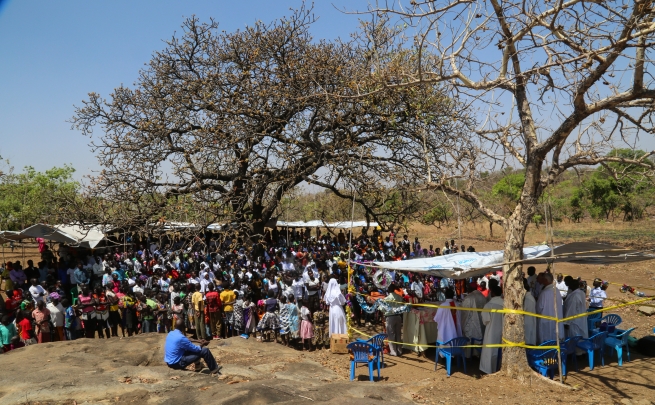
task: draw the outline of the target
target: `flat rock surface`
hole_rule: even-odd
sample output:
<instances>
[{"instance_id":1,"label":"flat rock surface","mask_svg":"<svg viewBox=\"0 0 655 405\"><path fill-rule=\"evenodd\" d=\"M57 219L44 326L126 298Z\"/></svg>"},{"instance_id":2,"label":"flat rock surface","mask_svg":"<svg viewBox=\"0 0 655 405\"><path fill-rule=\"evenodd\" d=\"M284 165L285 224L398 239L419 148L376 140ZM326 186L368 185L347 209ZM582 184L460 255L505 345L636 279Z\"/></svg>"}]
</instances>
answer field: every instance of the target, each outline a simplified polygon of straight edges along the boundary
<instances>
[{"instance_id":1,"label":"flat rock surface","mask_svg":"<svg viewBox=\"0 0 655 405\"><path fill-rule=\"evenodd\" d=\"M299 352L276 344L263 344L251 339L234 338L210 343L209 348L223 367L222 376L209 376L206 369L200 372L170 370L163 361L164 334L147 334L122 339L114 338L106 340L90 339L36 345L16 350L1 356L2 372L2 383L0 387L0 401L3 405L35 403L72 404L130 403L149 404L255 404L320 402L339 404L351 403L379 405L383 400L392 403L412 403L411 396L398 384L362 382L351 382Z\"/></svg>"}]
</instances>

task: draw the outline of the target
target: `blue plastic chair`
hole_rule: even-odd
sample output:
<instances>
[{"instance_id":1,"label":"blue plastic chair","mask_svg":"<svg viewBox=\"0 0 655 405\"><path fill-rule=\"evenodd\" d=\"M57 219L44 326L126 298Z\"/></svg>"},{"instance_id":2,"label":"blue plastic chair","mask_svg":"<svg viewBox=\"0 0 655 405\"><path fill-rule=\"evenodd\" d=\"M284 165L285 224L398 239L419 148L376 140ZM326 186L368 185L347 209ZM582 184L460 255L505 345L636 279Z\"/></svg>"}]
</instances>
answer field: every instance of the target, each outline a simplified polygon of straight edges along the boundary
<instances>
[{"instance_id":1,"label":"blue plastic chair","mask_svg":"<svg viewBox=\"0 0 655 405\"><path fill-rule=\"evenodd\" d=\"M354 380L355 376L355 370L357 363L364 363L368 364L370 381L374 381L373 368L376 362L379 364L379 357L376 353L376 351L371 344L364 342L351 342L347 347L351 354L351 366L350 381ZM380 369L378 366L378 380L380 377Z\"/></svg>"},{"instance_id":2,"label":"blue plastic chair","mask_svg":"<svg viewBox=\"0 0 655 405\"><path fill-rule=\"evenodd\" d=\"M577 344L583 337L578 335L567 338L563 343L563 349L561 354L562 358L562 365L563 375L567 375L567 364L569 363L569 359L572 357L575 369L575 371L578 371L578 368L576 352Z\"/></svg>"},{"instance_id":3,"label":"blue plastic chair","mask_svg":"<svg viewBox=\"0 0 655 405\"><path fill-rule=\"evenodd\" d=\"M615 349L617 354L618 361L618 365L622 367L622 353L624 346L626 349L629 362L630 360L630 354L629 349L628 340L630 333L636 328L629 328L631 329L624 330L616 329L614 334L609 334L605 341L605 346L611 347Z\"/></svg>"},{"instance_id":4,"label":"blue plastic chair","mask_svg":"<svg viewBox=\"0 0 655 405\"><path fill-rule=\"evenodd\" d=\"M529 365L533 366L533 364L547 349L526 349L526 353L528 360ZM556 340L549 340L537 345L540 346L559 346ZM547 350L553 350L552 348Z\"/></svg>"},{"instance_id":5,"label":"blue plastic chair","mask_svg":"<svg viewBox=\"0 0 655 405\"><path fill-rule=\"evenodd\" d=\"M602 317L602 313L595 313L597 314L592 314L587 316L588 332L590 335L595 328L596 330L596 322L600 322L600 321ZM596 310L595 308L592 310Z\"/></svg>"},{"instance_id":6,"label":"blue plastic chair","mask_svg":"<svg viewBox=\"0 0 655 405\"><path fill-rule=\"evenodd\" d=\"M484 339L470 338L470 344L473 345L482 345ZM481 353L482 349L481 347L476 347L471 349L477 352L478 352L478 357L481 357Z\"/></svg>"},{"instance_id":7,"label":"blue plastic chair","mask_svg":"<svg viewBox=\"0 0 655 405\"><path fill-rule=\"evenodd\" d=\"M559 366L557 349L551 349L546 351L536 350L541 353L534 353L532 359L529 363L531 367L541 374L542 376L547 377L554 379L555 371L559 369ZM564 368L563 371L564 374Z\"/></svg>"},{"instance_id":8,"label":"blue plastic chair","mask_svg":"<svg viewBox=\"0 0 655 405\"><path fill-rule=\"evenodd\" d=\"M380 366L384 367L384 341L388 336L385 334L378 334L374 336L367 340L361 339L355 340L358 342L364 342L372 345L376 351L378 356L378 369Z\"/></svg>"},{"instance_id":9,"label":"blue plastic chair","mask_svg":"<svg viewBox=\"0 0 655 405\"><path fill-rule=\"evenodd\" d=\"M622 319L619 315L615 314L609 314L601 318L600 322L603 323L603 322L607 323L608 327L612 325L616 327L622 323Z\"/></svg>"},{"instance_id":10,"label":"blue plastic chair","mask_svg":"<svg viewBox=\"0 0 655 405\"><path fill-rule=\"evenodd\" d=\"M582 339L577 343L577 347L587 351L589 359L590 370L593 370L594 366L594 361L595 353L599 352L601 359L601 363L604 367L604 352L605 340L608 334L605 330L596 334L592 336L587 339Z\"/></svg>"},{"instance_id":11,"label":"blue plastic chair","mask_svg":"<svg viewBox=\"0 0 655 405\"><path fill-rule=\"evenodd\" d=\"M459 367L460 357L463 361L463 365L464 373L466 373L466 365L465 348L459 346L465 346L470 343L469 339L465 337L456 337L444 343L439 341L436 342L436 346L440 346L435 355L435 365L434 369L436 372L439 358L439 354L443 354L446 360L447 375L451 376L451 362L453 357L455 357Z\"/></svg>"}]
</instances>

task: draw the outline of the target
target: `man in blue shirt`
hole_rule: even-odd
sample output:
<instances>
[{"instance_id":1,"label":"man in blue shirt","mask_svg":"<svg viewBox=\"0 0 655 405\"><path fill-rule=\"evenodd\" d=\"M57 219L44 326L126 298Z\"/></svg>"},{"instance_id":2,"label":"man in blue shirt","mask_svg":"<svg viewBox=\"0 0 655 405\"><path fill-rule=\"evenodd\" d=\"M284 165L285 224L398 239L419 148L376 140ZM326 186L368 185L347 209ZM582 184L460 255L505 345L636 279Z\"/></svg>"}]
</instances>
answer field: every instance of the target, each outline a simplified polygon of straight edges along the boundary
<instances>
[{"instance_id":1,"label":"man in blue shirt","mask_svg":"<svg viewBox=\"0 0 655 405\"><path fill-rule=\"evenodd\" d=\"M175 324L175 329L168 334L166 340L164 349L165 353L164 360L170 368L178 370L186 368L187 366L196 362L201 358L204 360L211 374L220 374L221 366L217 365L216 361L211 352L206 347L208 342L204 340L200 341L192 341L200 344L200 346L193 344L191 340L184 335L185 326L183 321L178 319Z\"/></svg>"}]
</instances>

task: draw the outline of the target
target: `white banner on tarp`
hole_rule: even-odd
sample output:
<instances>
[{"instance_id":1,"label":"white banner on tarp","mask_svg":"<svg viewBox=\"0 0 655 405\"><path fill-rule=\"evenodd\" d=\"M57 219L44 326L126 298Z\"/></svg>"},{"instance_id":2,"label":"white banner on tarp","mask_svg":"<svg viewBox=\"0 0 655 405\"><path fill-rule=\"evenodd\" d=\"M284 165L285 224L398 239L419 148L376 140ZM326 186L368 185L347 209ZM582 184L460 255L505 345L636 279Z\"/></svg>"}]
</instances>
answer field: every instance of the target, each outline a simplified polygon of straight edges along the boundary
<instances>
[{"instance_id":1,"label":"white banner on tarp","mask_svg":"<svg viewBox=\"0 0 655 405\"><path fill-rule=\"evenodd\" d=\"M413 259L400 261L386 262L374 262L374 266L385 269L392 270L407 271L428 273L432 275L454 279L472 277L477 275L486 273L489 269L502 266L504 259L502 249L497 251L477 252L463 252L434 257ZM550 252L550 247L545 245L523 248L524 260L533 259L544 256Z\"/></svg>"}]
</instances>

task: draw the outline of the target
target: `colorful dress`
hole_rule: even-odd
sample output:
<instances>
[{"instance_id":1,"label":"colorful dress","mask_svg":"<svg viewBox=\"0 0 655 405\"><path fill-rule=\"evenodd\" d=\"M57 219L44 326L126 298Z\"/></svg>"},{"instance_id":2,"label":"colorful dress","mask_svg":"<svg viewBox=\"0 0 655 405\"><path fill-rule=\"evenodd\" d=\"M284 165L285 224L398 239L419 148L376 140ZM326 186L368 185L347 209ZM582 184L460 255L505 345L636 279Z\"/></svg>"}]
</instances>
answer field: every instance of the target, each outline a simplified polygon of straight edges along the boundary
<instances>
[{"instance_id":1,"label":"colorful dress","mask_svg":"<svg viewBox=\"0 0 655 405\"><path fill-rule=\"evenodd\" d=\"M285 335L289 333L290 320L289 319L289 311L287 305L288 304L284 304L280 310L279 318L280 322L280 333L281 335Z\"/></svg>"},{"instance_id":2,"label":"colorful dress","mask_svg":"<svg viewBox=\"0 0 655 405\"><path fill-rule=\"evenodd\" d=\"M244 328L244 316L243 299L238 298L233 306L233 327L237 332L242 332Z\"/></svg>"},{"instance_id":3,"label":"colorful dress","mask_svg":"<svg viewBox=\"0 0 655 405\"><path fill-rule=\"evenodd\" d=\"M300 338L300 327L299 310L296 304L285 304L288 308L289 314L289 332L291 338Z\"/></svg>"},{"instance_id":4,"label":"colorful dress","mask_svg":"<svg viewBox=\"0 0 655 405\"><path fill-rule=\"evenodd\" d=\"M243 312L244 326L245 328L244 333L255 333L259 319L258 318L256 305L252 302L250 302L249 305L243 304Z\"/></svg>"},{"instance_id":5,"label":"colorful dress","mask_svg":"<svg viewBox=\"0 0 655 405\"><path fill-rule=\"evenodd\" d=\"M280 321L277 314L276 315L275 310L278 304L278 300L270 298L265 301L266 312L257 325L257 329L261 331L270 330L278 330L280 327Z\"/></svg>"},{"instance_id":6,"label":"colorful dress","mask_svg":"<svg viewBox=\"0 0 655 405\"><path fill-rule=\"evenodd\" d=\"M330 341L329 343L328 322L328 315L322 310L318 311L315 311L313 315L313 337L312 341L315 346L322 345L328 348Z\"/></svg>"},{"instance_id":7,"label":"colorful dress","mask_svg":"<svg viewBox=\"0 0 655 405\"><path fill-rule=\"evenodd\" d=\"M303 306L300 312L302 320L301 321L300 336L303 340L308 339L313 339L313 328L312 324L311 313L307 307Z\"/></svg>"}]
</instances>

